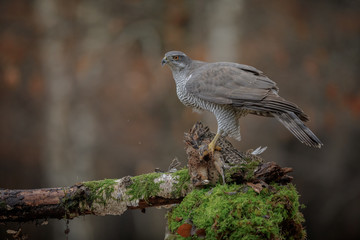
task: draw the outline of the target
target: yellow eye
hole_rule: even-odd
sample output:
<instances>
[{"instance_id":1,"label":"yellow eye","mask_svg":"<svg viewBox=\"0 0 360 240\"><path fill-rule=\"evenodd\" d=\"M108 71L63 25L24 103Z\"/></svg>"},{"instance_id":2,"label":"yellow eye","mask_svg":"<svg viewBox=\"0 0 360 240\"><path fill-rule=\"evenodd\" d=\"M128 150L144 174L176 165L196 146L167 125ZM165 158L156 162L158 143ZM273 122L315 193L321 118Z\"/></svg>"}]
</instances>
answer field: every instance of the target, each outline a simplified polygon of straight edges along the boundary
<instances>
[{"instance_id":1,"label":"yellow eye","mask_svg":"<svg viewBox=\"0 0 360 240\"><path fill-rule=\"evenodd\" d=\"M173 56L173 60L179 60L179 56Z\"/></svg>"}]
</instances>

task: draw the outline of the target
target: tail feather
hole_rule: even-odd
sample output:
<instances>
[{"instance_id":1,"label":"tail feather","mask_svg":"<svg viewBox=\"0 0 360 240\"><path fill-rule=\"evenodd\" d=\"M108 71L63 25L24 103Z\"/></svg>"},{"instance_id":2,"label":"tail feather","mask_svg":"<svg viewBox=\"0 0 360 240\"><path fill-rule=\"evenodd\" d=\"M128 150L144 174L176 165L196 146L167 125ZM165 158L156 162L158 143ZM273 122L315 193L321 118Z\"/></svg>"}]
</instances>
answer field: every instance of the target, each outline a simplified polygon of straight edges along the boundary
<instances>
[{"instance_id":1,"label":"tail feather","mask_svg":"<svg viewBox=\"0 0 360 240\"><path fill-rule=\"evenodd\" d=\"M309 128L305 126L305 125L294 112L285 112L281 113L277 112L278 113L271 113L272 117L273 116L285 126L299 141L309 146L317 148L321 148L323 144Z\"/></svg>"},{"instance_id":2,"label":"tail feather","mask_svg":"<svg viewBox=\"0 0 360 240\"><path fill-rule=\"evenodd\" d=\"M246 103L242 102L234 102L233 105L240 108L249 110L256 114L261 113L261 114L266 113L272 113L272 115L276 114L280 112L282 113L286 113L290 112L295 114L300 120L304 121L308 121L309 119L308 117L298 106L291 102L287 101L284 99L278 96L268 96L267 98L261 101L247 101Z\"/></svg>"},{"instance_id":3,"label":"tail feather","mask_svg":"<svg viewBox=\"0 0 360 240\"><path fill-rule=\"evenodd\" d=\"M281 117L283 125L291 131L301 142L306 143L308 139L306 132L305 131L307 130L302 127L304 126L301 121L300 125L299 123L295 121L299 119L297 119L293 120L288 114L282 114Z\"/></svg>"}]
</instances>

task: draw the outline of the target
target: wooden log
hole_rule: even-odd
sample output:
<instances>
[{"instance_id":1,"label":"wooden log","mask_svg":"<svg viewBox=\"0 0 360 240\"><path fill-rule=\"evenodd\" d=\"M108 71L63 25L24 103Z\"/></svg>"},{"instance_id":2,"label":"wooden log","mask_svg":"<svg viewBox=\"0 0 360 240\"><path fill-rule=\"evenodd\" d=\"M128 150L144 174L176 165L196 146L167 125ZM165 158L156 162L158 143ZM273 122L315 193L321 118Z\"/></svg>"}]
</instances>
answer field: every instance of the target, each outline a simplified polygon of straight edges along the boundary
<instances>
[{"instance_id":1,"label":"wooden log","mask_svg":"<svg viewBox=\"0 0 360 240\"><path fill-rule=\"evenodd\" d=\"M188 174L186 169L173 173L154 173L142 175L135 177L126 177L119 179L107 179L99 181L83 182L70 187L46 188L41 189L17 190L4 189L0 190L0 222L25 222L37 219L58 218L71 219L78 216L90 214L95 215L120 215L128 209L141 209L149 207L170 205L180 202L187 192L178 190L188 183L188 179L180 177L184 175L187 176ZM145 187L139 187L140 185Z\"/></svg>"}]
</instances>

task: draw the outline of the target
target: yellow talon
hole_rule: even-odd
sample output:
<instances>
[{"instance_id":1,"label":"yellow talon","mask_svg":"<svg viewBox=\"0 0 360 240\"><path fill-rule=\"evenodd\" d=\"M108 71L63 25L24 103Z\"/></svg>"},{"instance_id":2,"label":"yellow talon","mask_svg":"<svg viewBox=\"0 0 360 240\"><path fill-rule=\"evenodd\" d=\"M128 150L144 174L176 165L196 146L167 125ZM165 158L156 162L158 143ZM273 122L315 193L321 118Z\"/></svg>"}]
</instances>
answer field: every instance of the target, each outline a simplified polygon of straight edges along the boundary
<instances>
[{"instance_id":1,"label":"yellow talon","mask_svg":"<svg viewBox=\"0 0 360 240\"><path fill-rule=\"evenodd\" d=\"M207 151L204 152L204 156L210 154L208 155L213 155L215 150L219 151L222 149L218 146L216 146L216 143L220 136L220 135L218 132L213 139L208 146L208 147Z\"/></svg>"},{"instance_id":2,"label":"yellow talon","mask_svg":"<svg viewBox=\"0 0 360 240\"><path fill-rule=\"evenodd\" d=\"M208 157L212 158L214 155L215 150L217 151L221 151L221 147L217 146L216 143L220 136L220 134L216 134L212 141L206 146L207 145L204 145L200 146L199 151L201 160L202 159L206 158L204 157Z\"/></svg>"}]
</instances>

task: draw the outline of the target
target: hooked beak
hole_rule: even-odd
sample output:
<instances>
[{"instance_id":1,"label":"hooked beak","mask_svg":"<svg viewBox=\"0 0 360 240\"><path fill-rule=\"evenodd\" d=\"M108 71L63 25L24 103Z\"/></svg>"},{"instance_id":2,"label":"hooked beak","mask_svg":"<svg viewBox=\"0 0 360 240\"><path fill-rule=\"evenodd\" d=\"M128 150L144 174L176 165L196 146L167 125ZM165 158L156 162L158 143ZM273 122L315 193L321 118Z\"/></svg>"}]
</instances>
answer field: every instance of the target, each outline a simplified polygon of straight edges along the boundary
<instances>
[{"instance_id":1,"label":"hooked beak","mask_svg":"<svg viewBox=\"0 0 360 240\"><path fill-rule=\"evenodd\" d=\"M168 63L168 61L166 57L164 57L161 62L162 67L163 66Z\"/></svg>"}]
</instances>

